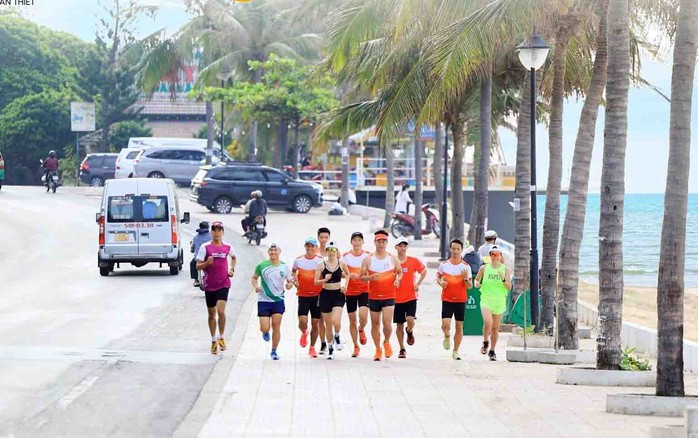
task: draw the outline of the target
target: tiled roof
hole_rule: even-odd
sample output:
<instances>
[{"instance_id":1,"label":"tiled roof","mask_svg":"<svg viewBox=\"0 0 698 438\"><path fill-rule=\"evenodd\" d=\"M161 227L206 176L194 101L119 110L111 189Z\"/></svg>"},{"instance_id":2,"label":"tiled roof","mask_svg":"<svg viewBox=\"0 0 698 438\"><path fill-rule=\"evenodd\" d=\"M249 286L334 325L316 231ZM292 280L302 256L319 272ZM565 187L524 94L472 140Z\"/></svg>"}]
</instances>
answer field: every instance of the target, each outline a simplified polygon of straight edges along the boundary
<instances>
[{"instance_id":1,"label":"tiled roof","mask_svg":"<svg viewBox=\"0 0 698 438\"><path fill-rule=\"evenodd\" d=\"M201 115L205 116L206 112L205 103L193 101L183 96L177 96L174 101L169 94L162 94L158 93L149 99L144 97L134 104L134 109L143 108L141 114L146 116L149 115Z\"/></svg>"}]
</instances>

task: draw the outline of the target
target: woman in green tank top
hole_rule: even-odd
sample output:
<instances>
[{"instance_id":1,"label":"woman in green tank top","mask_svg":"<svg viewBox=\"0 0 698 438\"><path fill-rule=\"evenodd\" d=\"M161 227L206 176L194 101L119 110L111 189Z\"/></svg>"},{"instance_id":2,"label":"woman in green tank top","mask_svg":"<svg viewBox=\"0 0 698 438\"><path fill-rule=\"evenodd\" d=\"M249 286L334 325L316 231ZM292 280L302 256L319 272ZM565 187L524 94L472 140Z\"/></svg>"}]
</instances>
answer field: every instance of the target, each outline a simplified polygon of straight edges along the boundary
<instances>
[{"instance_id":1,"label":"woman in green tank top","mask_svg":"<svg viewBox=\"0 0 698 438\"><path fill-rule=\"evenodd\" d=\"M493 246L490 250L490 262L480 267L475 282L475 286L480 288L481 296L481 311L483 318L483 334L484 340L480 351L483 355L487 353L491 361L496 361L496 356L495 349L499 335L499 330L503 314L506 310L506 300L508 291L512 288L510 280L511 274L508 268L502 263L502 254L500 250L497 246Z\"/></svg>"}]
</instances>

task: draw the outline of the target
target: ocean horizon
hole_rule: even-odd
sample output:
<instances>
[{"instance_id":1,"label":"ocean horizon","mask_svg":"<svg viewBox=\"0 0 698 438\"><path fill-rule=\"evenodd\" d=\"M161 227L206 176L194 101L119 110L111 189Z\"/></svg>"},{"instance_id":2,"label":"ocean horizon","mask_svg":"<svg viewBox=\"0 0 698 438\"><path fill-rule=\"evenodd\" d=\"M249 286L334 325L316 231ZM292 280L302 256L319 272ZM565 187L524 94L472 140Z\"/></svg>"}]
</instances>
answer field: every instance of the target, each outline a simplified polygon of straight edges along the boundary
<instances>
[{"instance_id":1,"label":"ocean horizon","mask_svg":"<svg viewBox=\"0 0 698 438\"><path fill-rule=\"evenodd\" d=\"M662 225L664 210L664 193L651 194L632 193L625 195L624 227L623 238L624 280L626 286L657 287ZM590 193L587 198L587 205L583 240L580 252L580 264L579 271L580 279L598 285L598 231L600 215L600 193ZM688 200L686 243L685 286L691 288L698 288L698 193L690 193ZM545 195L538 195L539 251L542 251L542 235L545 206ZM562 232L567 206L567 195L561 195L561 220L560 229Z\"/></svg>"}]
</instances>

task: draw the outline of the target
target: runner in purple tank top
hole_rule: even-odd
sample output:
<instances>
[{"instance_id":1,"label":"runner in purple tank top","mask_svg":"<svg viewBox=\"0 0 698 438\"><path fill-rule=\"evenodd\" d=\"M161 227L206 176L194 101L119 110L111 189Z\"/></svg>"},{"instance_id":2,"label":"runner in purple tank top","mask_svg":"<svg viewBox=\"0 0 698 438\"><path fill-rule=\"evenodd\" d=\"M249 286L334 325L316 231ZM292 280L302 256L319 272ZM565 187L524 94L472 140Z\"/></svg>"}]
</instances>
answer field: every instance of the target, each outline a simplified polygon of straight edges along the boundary
<instances>
[{"instance_id":1,"label":"runner in purple tank top","mask_svg":"<svg viewBox=\"0 0 698 438\"><path fill-rule=\"evenodd\" d=\"M224 333L226 322L225 310L231 282L230 278L234 276L236 259L232 246L222 240L224 233L224 228L222 222L213 222L211 229L212 241L204 244L200 247L196 257L197 262L196 266L198 270L204 271L203 282L208 313L208 323L212 339L211 348L211 354L217 354L219 347L221 351L226 350L226 344L224 338ZM219 334L216 338L216 324L218 328ZM219 321L216 323L216 314Z\"/></svg>"}]
</instances>

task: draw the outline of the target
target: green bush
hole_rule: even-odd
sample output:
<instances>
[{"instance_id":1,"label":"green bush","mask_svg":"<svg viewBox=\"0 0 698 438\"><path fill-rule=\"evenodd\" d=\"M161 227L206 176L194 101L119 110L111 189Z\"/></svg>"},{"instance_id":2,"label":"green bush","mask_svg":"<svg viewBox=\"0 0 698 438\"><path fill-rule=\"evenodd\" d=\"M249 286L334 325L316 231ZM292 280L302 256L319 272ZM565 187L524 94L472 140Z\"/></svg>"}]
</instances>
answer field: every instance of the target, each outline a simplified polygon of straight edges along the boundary
<instances>
[{"instance_id":1,"label":"green bush","mask_svg":"<svg viewBox=\"0 0 698 438\"><path fill-rule=\"evenodd\" d=\"M650 363L643 358L638 357L635 353L636 349L634 348L630 348L622 351L622 356L620 366L621 370L632 371L651 371L652 368Z\"/></svg>"}]
</instances>

